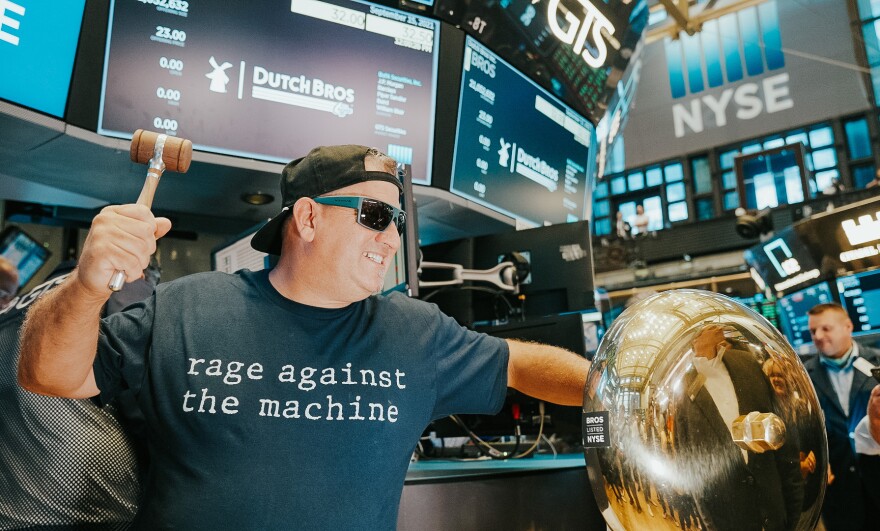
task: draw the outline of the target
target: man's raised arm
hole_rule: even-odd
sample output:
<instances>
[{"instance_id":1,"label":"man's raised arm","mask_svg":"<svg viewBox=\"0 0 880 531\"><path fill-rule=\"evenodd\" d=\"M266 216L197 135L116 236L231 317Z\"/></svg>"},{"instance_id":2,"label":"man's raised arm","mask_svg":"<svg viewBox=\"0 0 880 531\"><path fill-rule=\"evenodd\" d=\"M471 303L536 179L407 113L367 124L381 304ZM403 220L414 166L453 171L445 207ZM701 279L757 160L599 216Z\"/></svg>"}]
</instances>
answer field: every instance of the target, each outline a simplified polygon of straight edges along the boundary
<instances>
[{"instance_id":1,"label":"man's raised arm","mask_svg":"<svg viewBox=\"0 0 880 531\"><path fill-rule=\"evenodd\" d=\"M583 357L561 348L547 345L511 340L507 340L510 353L508 368L508 386L535 398L560 405L578 406L583 404L584 390L590 366L590 362Z\"/></svg>"},{"instance_id":2,"label":"man's raised arm","mask_svg":"<svg viewBox=\"0 0 880 531\"><path fill-rule=\"evenodd\" d=\"M140 277L156 247L156 240L168 232L172 226L167 218L155 218L147 207L136 205L107 206L95 217L83 248L78 267L62 285L48 293L30 308L22 333L18 378L21 386L34 393L71 398L87 398L99 394L92 369L98 341L100 314L103 306L112 293L107 286L115 270L126 271L126 281L130 282Z\"/></svg>"}]
</instances>

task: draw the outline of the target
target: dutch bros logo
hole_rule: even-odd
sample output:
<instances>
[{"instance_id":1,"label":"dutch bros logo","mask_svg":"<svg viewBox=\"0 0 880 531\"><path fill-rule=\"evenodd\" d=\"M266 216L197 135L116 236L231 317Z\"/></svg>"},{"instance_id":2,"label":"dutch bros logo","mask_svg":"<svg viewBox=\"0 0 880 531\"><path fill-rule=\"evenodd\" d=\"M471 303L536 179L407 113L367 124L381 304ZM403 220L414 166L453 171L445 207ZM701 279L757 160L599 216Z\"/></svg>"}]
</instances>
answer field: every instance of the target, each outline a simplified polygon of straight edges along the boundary
<instances>
[{"instance_id":1,"label":"dutch bros logo","mask_svg":"<svg viewBox=\"0 0 880 531\"><path fill-rule=\"evenodd\" d=\"M739 82L747 78L784 68L785 64L776 0L769 0L757 6L743 9L704 23L702 31L692 36L682 34L679 39L666 39L664 44L668 70L671 96L674 100L683 98L689 94L697 94L709 89ZM684 103L674 103L673 110L676 137L683 137L688 127L692 132L701 132L705 129L704 116L713 116L717 127L726 126L728 119L728 107L735 110L734 116L741 120L753 119L763 112L772 113L793 107L787 85L789 77L786 72L765 78L759 83L741 83L735 88L730 88L717 95L707 94Z\"/></svg>"},{"instance_id":2,"label":"dutch bros logo","mask_svg":"<svg viewBox=\"0 0 880 531\"><path fill-rule=\"evenodd\" d=\"M594 68L601 68L605 63L608 54L607 45L602 34L603 29L609 37L614 34L615 28L607 18L588 0L577 0L586 10L583 21L563 7L560 11L560 0L549 0L547 10L548 24L551 31L559 40L572 46L575 53L581 56L588 65ZM588 49L584 49L588 33L591 35L593 44L595 48L595 55ZM565 21L566 29L561 28L557 17L561 13Z\"/></svg>"}]
</instances>

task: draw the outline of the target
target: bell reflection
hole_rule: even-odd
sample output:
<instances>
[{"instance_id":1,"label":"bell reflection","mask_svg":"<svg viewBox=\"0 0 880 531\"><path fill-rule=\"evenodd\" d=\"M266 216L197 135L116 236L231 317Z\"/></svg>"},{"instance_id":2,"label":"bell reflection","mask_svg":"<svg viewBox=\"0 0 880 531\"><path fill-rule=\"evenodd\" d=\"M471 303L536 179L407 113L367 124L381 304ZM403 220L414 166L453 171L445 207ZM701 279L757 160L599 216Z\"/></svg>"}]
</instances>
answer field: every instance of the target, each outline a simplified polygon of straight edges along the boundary
<instances>
[{"instance_id":1,"label":"bell reflection","mask_svg":"<svg viewBox=\"0 0 880 531\"><path fill-rule=\"evenodd\" d=\"M823 421L815 392L802 364L781 334L762 317L722 295L694 290L674 290L652 296L625 310L607 332L594 359L585 391L584 412L608 411L608 447L590 448L585 436L585 451L592 488L611 529L666 529L775 530L814 529L818 521L826 482L827 450Z\"/></svg>"}]
</instances>

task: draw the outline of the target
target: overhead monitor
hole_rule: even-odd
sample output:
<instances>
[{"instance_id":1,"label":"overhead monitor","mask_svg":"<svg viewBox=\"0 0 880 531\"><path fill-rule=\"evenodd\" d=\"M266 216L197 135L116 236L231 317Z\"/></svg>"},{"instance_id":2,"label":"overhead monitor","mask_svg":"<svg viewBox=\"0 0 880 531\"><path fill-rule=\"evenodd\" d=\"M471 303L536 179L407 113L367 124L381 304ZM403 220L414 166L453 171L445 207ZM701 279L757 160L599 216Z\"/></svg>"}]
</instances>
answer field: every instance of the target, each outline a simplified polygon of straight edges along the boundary
<instances>
[{"instance_id":1,"label":"overhead monitor","mask_svg":"<svg viewBox=\"0 0 880 531\"><path fill-rule=\"evenodd\" d=\"M874 270L837 278L837 285L842 305L847 312L853 324L853 335L877 334L880 329L880 270Z\"/></svg>"},{"instance_id":2,"label":"overhead monitor","mask_svg":"<svg viewBox=\"0 0 880 531\"><path fill-rule=\"evenodd\" d=\"M414 14L356 0L268 0L257 2L116 2L111 3L98 133L127 139L139 127L191 139L196 149L284 163L315 146L348 143L373 146L411 167L414 183L430 184L438 51L439 22Z\"/></svg>"},{"instance_id":3,"label":"overhead monitor","mask_svg":"<svg viewBox=\"0 0 880 531\"><path fill-rule=\"evenodd\" d=\"M810 251L820 265L823 274L838 275L880 267L880 197L875 196L868 199L816 214L791 226L798 238Z\"/></svg>"},{"instance_id":4,"label":"overhead monitor","mask_svg":"<svg viewBox=\"0 0 880 531\"><path fill-rule=\"evenodd\" d=\"M786 295L778 299L780 328L793 347L797 350L812 342L808 324L809 317L807 313L814 305L836 302L836 298L832 292L832 288L826 280L819 283Z\"/></svg>"},{"instance_id":5,"label":"overhead monitor","mask_svg":"<svg viewBox=\"0 0 880 531\"><path fill-rule=\"evenodd\" d=\"M19 288L26 285L33 277L36 272L47 262L51 253L46 247L19 227L10 225L0 233L0 256L12 263L18 271L19 283Z\"/></svg>"},{"instance_id":6,"label":"overhead monitor","mask_svg":"<svg viewBox=\"0 0 880 531\"><path fill-rule=\"evenodd\" d=\"M462 29L497 53L516 68L571 105L580 113L597 123L606 112L610 98L618 89L618 83L631 60L647 25L649 8L647 0L436 0L434 14Z\"/></svg>"},{"instance_id":7,"label":"overhead monitor","mask_svg":"<svg viewBox=\"0 0 880 531\"><path fill-rule=\"evenodd\" d=\"M803 288L819 281L824 275L815 257L806 247L792 228L788 227L775 233L773 237L749 248L744 253L745 261L750 267L754 268L767 285L777 296Z\"/></svg>"},{"instance_id":8,"label":"overhead monitor","mask_svg":"<svg viewBox=\"0 0 880 531\"><path fill-rule=\"evenodd\" d=\"M0 7L0 98L61 118L65 112L74 60L82 22L85 0L68 0L52 2L43 0L2 0Z\"/></svg>"},{"instance_id":9,"label":"overhead monitor","mask_svg":"<svg viewBox=\"0 0 880 531\"><path fill-rule=\"evenodd\" d=\"M595 158L595 129L589 121L511 66L473 38L468 37L465 44L459 108L450 188L452 192L533 226L584 220L587 211L588 187Z\"/></svg>"}]
</instances>

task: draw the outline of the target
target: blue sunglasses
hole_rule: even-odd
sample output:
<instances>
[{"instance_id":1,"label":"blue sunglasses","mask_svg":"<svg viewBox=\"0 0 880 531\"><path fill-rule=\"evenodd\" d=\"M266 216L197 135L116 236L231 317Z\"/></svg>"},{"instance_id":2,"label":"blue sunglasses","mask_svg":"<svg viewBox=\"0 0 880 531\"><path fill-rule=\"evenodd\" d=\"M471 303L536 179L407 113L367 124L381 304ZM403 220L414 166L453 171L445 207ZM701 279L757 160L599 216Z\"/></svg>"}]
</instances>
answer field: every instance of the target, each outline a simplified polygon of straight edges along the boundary
<instances>
[{"instance_id":1,"label":"blue sunglasses","mask_svg":"<svg viewBox=\"0 0 880 531\"><path fill-rule=\"evenodd\" d=\"M395 223L398 233L403 234L406 218L406 212L376 199L358 196L327 196L312 198L316 202L321 204L351 208L357 210L357 223L364 227L377 232L384 232L391 223Z\"/></svg>"}]
</instances>

